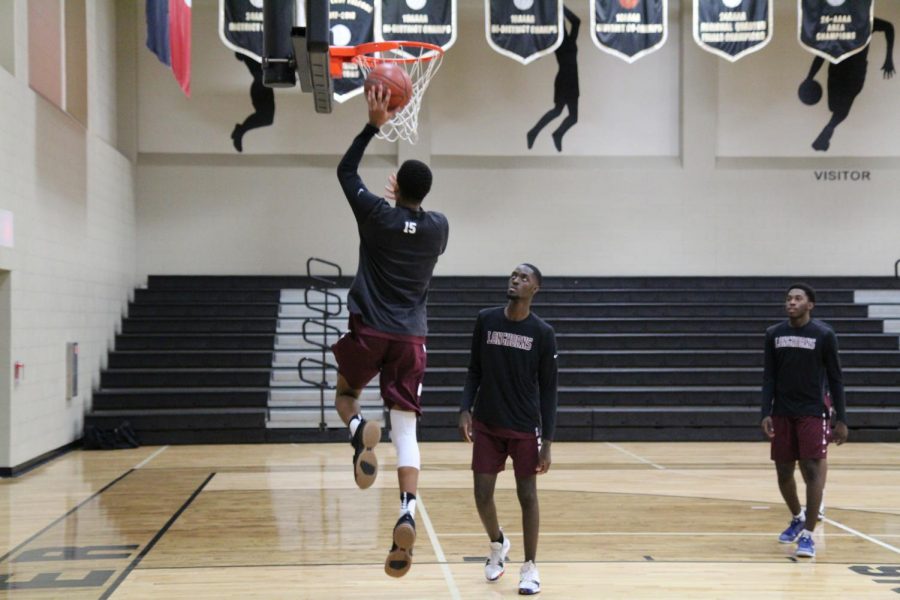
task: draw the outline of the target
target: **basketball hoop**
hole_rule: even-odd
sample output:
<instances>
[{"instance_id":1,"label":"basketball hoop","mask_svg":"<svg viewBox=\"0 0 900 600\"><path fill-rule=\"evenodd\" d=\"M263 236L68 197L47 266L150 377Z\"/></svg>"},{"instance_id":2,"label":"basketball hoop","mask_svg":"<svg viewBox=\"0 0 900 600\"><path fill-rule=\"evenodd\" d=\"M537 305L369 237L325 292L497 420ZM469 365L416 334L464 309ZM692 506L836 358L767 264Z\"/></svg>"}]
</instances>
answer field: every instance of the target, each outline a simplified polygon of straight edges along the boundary
<instances>
[{"instance_id":1,"label":"basketball hoop","mask_svg":"<svg viewBox=\"0 0 900 600\"><path fill-rule=\"evenodd\" d=\"M330 47L332 77L340 78L343 68L343 63L352 61L358 65L364 79L375 66L381 63L391 63L404 69L409 76L412 83L412 94L407 104L397 111L394 117L383 126L377 137L393 142L402 139L414 144L418 141L418 116L423 96L432 78L440 66L444 53L443 49L436 45L422 42L404 41L388 41L361 44L357 46Z\"/></svg>"}]
</instances>

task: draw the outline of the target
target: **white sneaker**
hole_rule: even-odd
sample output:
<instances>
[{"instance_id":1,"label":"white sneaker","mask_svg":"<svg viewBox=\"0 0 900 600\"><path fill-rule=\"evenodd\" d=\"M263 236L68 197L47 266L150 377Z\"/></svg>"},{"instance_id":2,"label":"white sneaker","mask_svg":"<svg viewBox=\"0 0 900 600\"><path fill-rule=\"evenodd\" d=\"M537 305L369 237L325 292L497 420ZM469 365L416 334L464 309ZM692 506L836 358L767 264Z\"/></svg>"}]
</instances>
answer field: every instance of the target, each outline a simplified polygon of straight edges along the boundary
<instances>
[{"instance_id":1,"label":"white sneaker","mask_svg":"<svg viewBox=\"0 0 900 600\"><path fill-rule=\"evenodd\" d=\"M521 566L519 587L518 591L520 595L533 595L541 592L539 572L533 561L527 561Z\"/></svg>"},{"instance_id":2,"label":"white sneaker","mask_svg":"<svg viewBox=\"0 0 900 600\"><path fill-rule=\"evenodd\" d=\"M505 561L508 560L508 555L511 545L508 536L504 536L502 542L490 542L490 552L485 564L484 570L487 581L492 582L496 581L505 573Z\"/></svg>"}]
</instances>

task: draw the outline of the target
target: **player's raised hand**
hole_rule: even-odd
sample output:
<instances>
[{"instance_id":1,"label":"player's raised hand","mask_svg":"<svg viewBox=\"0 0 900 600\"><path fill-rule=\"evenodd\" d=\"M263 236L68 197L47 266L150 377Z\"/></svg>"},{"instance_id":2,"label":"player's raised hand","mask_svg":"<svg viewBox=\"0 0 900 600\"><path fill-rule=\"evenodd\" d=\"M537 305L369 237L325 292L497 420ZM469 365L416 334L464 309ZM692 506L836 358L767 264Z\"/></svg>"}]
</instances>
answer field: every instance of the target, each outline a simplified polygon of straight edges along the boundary
<instances>
[{"instance_id":1,"label":"player's raised hand","mask_svg":"<svg viewBox=\"0 0 900 600\"><path fill-rule=\"evenodd\" d=\"M388 178L388 182L385 186L385 198L389 200L396 201L398 197L398 193L396 173L392 173Z\"/></svg>"},{"instance_id":2,"label":"player's raised hand","mask_svg":"<svg viewBox=\"0 0 900 600\"><path fill-rule=\"evenodd\" d=\"M373 86L366 94L370 124L379 128L394 117L396 110L392 111L388 109L388 105L391 95L390 90L382 86Z\"/></svg>"}]
</instances>

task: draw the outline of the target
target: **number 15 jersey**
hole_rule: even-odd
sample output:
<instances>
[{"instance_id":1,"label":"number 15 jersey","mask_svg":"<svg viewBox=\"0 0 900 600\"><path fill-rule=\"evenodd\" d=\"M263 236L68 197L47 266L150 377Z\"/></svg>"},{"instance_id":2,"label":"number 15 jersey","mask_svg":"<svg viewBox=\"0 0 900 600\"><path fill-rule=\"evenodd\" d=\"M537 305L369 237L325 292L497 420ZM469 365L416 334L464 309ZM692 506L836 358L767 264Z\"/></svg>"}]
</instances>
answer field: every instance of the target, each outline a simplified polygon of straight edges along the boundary
<instances>
[{"instance_id":1,"label":"number 15 jersey","mask_svg":"<svg viewBox=\"0 0 900 600\"><path fill-rule=\"evenodd\" d=\"M369 192L358 173L358 167L366 147L378 129L368 124L354 140L338 167L338 178L356 219L360 239L358 269L349 293L348 302L350 312L359 314L364 324L372 328L386 333L422 337L427 335L426 301L429 284L438 258L446 249L450 225L442 213L391 206L385 199Z\"/></svg>"}]
</instances>

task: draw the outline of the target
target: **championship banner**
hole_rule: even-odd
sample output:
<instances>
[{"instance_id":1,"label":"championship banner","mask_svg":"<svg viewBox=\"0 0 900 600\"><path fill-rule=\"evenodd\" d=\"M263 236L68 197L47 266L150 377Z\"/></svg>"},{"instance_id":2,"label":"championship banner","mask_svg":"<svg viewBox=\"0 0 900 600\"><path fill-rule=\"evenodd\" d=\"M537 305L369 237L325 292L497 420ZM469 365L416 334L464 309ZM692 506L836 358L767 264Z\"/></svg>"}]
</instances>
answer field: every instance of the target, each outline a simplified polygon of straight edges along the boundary
<instances>
[{"instance_id":1,"label":"championship banner","mask_svg":"<svg viewBox=\"0 0 900 600\"><path fill-rule=\"evenodd\" d=\"M694 0L693 21L693 38L700 47L729 61L734 62L747 55L762 49L771 41L773 31L772 0Z\"/></svg>"},{"instance_id":2,"label":"championship banner","mask_svg":"<svg viewBox=\"0 0 900 600\"><path fill-rule=\"evenodd\" d=\"M457 0L382 0L375 2L375 36L377 41L411 41L429 43L447 50L455 43L457 34Z\"/></svg>"},{"instance_id":3,"label":"championship banner","mask_svg":"<svg viewBox=\"0 0 900 600\"><path fill-rule=\"evenodd\" d=\"M486 35L489 46L499 53L525 64L529 63L556 50L563 42L563 0L486 0L485 8L486 26Z\"/></svg>"},{"instance_id":4,"label":"championship banner","mask_svg":"<svg viewBox=\"0 0 900 600\"><path fill-rule=\"evenodd\" d=\"M330 0L330 18L331 40L333 46L353 46L374 41L373 33L374 17L374 0ZM348 61L343 64L343 78L335 78L333 82L334 90L334 99L341 103L363 92L364 77L360 69L354 61Z\"/></svg>"},{"instance_id":5,"label":"championship banner","mask_svg":"<svg viewBox=\"0 0 900 600\"><path fill-rule=\"evenodd\" d=\"M630 63L657 50L663 46L667 38L668 28L668 0L590 0L591 14L591 36L594 43L599 49Z\"/></svg>"},{"instance_id":6,"label":"championship banner","mask_svg":"<svg viewBox=\"0 0 900 600\"><path fill-rule=\"evenodd\" d=\"M247 56L260 63L264 54L263 27L263 0L219 0L219 36L224 45L233 51ZM302 23L306 21L302 14L304 2L296 2L296 12L294 2L282 2L277 5L284 14L281 18L286 22Z\"/></svg>"},{"instance_id":7,"label":"championship banner","mask_svg":"<svg viewBox=\"0 0 900 600\"><path fill-rule=\"evenodd\" d=\"M874 17L873 0L798 0L798 36L800 44L812 53L822 57L835 64L863 50L870 42L872 34Z\"/></svg>"}]
</instances>

